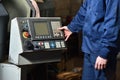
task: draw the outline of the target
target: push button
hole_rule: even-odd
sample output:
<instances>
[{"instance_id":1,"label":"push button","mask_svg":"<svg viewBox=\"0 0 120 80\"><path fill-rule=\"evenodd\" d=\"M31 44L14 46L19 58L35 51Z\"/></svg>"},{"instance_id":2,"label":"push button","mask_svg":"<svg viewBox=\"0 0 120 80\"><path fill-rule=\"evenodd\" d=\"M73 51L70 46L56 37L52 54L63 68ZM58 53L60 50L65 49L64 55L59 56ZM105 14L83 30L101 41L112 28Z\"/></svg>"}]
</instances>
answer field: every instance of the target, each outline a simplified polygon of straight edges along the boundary
<instances>
[{"instance_id":1,"label":"push button","mask_svg":"<svg viewBox=\"0 0 120 80\"><path fill-rule=\"evenodd\" d=\"M55 42L53 41L50 42L50 47L53 48L57 47L55 46Z\"/></svg>"},{"instance_id":2,"label":"push button","mask_svg":"<svg viewBox=\"0 0 120 80\"><path fill-rule=\"evenodd\" d=\"M23 32L23 37L25 38L29 38L30 34L27 32Z\"/></svg>"}]
</instances>

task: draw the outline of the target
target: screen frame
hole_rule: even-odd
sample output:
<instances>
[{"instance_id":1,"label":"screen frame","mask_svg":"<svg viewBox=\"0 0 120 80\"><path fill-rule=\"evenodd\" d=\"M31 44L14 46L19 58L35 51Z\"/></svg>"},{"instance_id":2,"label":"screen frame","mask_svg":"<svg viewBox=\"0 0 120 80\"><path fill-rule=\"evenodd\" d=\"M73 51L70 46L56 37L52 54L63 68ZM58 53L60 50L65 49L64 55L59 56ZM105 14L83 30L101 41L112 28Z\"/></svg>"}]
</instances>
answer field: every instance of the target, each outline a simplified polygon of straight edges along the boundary
<instances>
[{"instance_id":1,"label":"screen frame","mask_svg":"<svg viewBox=\"0 0 120 80\"><path fill-rule=\"evenodd\" d=\"M54 37L54 34L53 34L51 22L53 21L54 22L59 21L60 22L60 26L62 26L61 22L61 18L57 17L59 18L55 18L49 17L51 18L45 17L39 17L41 18L36 18L28 19L28 23L30 23L27 25L31 28L29 30L31 35L31 39L34 40L43 40L54 39L52 40L57 39L64 39L65 38L64 35L61 37ZM35 25L33 23L35 22L41 22L39 23L44 22L46 22L48 26L46 27L48 27L49 35L42 36L38 36L41 38L36 38L36 34L33 26ZM61 30L62 34L65 34L62 32Z\"/></svg>"},{"instance_id":2,"label":"screen frame","mask_svg":"<svg viewBox=\"0 0 120 80\"><path fill-rule=\"evenodd\" d=\"M49 22L43 19L32 19L30 20L29 21L29 25L30 29L29 30L32 35L31 34L31 39L34 40L41 40L45 39L52 38L52 34L51 29L49 26ZM42 23L42 22L47 24L48 33L50 34L47 35L36 35L35 28L34 27L34 23L38 23L36 22Z\"/></svg>"}]
</instances>

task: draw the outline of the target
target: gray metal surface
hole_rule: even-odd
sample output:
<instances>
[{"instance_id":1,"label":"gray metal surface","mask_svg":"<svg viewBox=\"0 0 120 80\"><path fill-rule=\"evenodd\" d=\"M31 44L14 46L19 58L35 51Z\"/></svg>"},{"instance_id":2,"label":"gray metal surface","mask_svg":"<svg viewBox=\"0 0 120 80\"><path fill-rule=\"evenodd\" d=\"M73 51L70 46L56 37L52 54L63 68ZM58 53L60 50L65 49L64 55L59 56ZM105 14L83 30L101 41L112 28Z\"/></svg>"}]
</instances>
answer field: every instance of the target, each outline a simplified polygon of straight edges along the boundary
<instances>
[{"instance_id":1,"label":"gray metal surface","mask_svg":"<svg viewBox=\"0 0 120 80\"><path fill-rule=\"evenodd\" d=\"M17 66L12 64L6 63L1 63L0 66L0 80L21 80L21 68L20 68Z\"/></svg>"}]
</instances>

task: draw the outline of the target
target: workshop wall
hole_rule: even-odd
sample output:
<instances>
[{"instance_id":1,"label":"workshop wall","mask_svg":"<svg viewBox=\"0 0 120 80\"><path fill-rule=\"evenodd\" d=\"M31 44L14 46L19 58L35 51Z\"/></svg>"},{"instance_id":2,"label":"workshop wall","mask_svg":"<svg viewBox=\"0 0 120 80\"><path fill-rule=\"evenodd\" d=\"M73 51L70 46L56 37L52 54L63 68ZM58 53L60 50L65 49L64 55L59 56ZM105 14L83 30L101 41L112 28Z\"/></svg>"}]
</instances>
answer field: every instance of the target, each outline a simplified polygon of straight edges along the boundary
<instances>
[{"instance_id":1,"label":"workshop wall","mask_svg":"<svg viewBox=\"0 0 120 80\"><path fill-rule=\"evenodd\" d=\"M64 17L69 15L74 16L79 8L82 2L82 0L59 0L61 1L57 0L54 0L55 8L55 16L60 16Z\"/></svg>"},{"instance_id":2,"label":"workshop wall","mask_svg":"<svg viewBox=\"0 0 120 80\"><path fill-rule=\"evenodd\" d=\"M61 1L57 0L53 0L55 6L54 11L55 9L55 14L53 15L58 16L62 18L62 21L63 25L67 25L69 22L70 24L70 22L75 15L79 9L83 1L84 0L59 0Z\"/></svg>"}]
</instances>

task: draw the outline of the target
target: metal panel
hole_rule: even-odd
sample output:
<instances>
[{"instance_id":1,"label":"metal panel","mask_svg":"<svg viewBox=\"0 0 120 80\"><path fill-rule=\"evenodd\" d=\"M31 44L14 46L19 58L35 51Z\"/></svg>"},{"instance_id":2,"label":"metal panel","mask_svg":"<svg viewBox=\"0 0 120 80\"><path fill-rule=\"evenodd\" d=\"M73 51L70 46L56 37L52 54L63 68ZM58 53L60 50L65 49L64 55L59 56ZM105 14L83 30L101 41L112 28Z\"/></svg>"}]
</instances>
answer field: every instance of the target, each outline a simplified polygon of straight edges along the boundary
<instances>
[{"instance_id":1,"label":"metal panel","mask_svg":"<svg viewBox=\"0 0 120 80\"><path fill-rule=\"evenodd\" d=\"M15 65L10 64L6 63L1 63L0 66L0 80L21 80L21 68L20 68Z\"/></svg>"}]
</instances>

